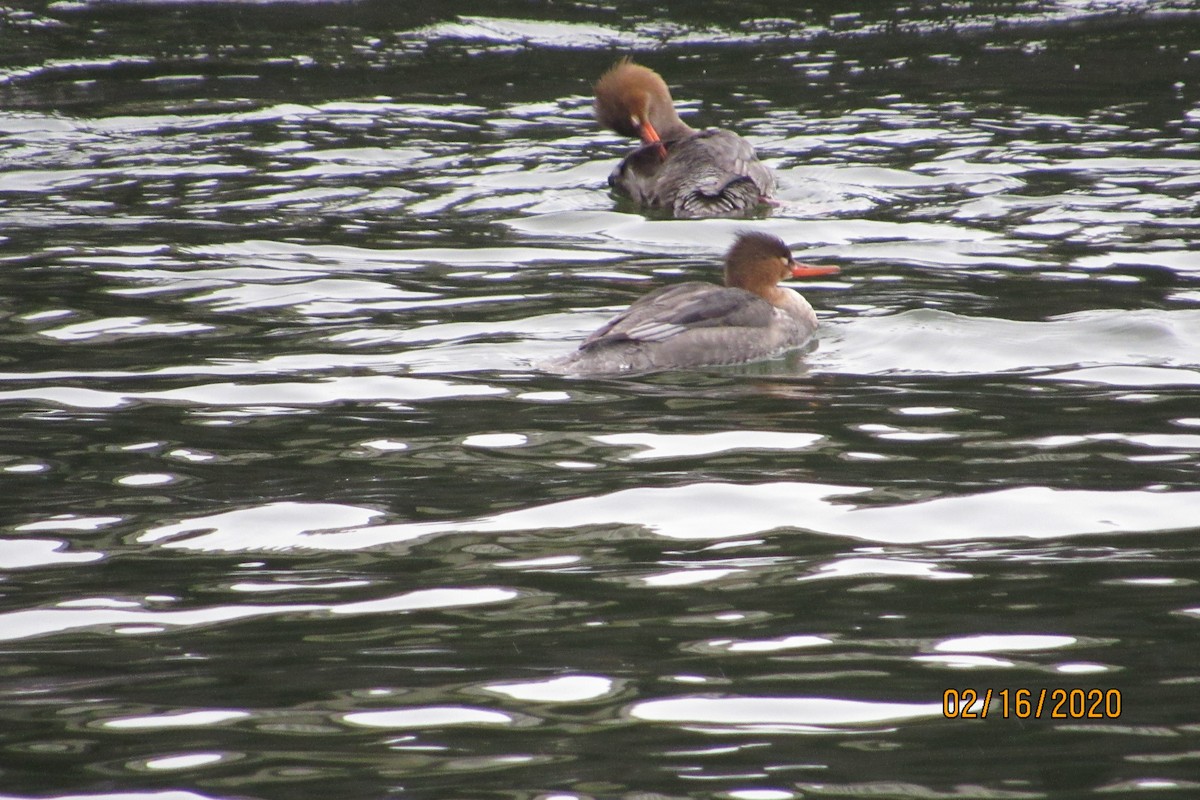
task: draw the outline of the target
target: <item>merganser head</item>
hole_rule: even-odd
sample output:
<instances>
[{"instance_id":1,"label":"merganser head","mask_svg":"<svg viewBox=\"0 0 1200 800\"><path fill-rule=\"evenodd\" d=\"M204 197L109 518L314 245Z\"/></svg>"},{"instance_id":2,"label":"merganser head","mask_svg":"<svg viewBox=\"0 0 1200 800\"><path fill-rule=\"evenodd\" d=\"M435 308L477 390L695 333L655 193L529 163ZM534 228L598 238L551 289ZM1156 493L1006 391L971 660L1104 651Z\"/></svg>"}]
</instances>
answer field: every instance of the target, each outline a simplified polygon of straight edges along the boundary
<instances>
[{"instance_id":1,"label":"merganser head","mask_svg":"<svg viewBox=\"0 0 1200 800\"><path fill-rule=\"evenodd\" d=\"M598 123L622 135L639 139L646 144L657 144L660 153L665 159L666 149L662 142L691 133L691 129L678 117L667 85L656 72L625 58L619 61L596 82L595 89L594 112Z\"/></svg>"},{"instance_id":2,"label":"merganser head","mask_svg":"<svg viewBox=\"0 0 1200 800\"><path fill-rule=\"evenodd\" d=\"M725 286L745 289L770 300L778 283L789 278L819 277L839 273L840 269L835 266L820 266L801 263L795 260L790 249L780 238L764 232L744 231L737 234L736 240L727 252L725 259Z\"/></svg>"}]
</instances>

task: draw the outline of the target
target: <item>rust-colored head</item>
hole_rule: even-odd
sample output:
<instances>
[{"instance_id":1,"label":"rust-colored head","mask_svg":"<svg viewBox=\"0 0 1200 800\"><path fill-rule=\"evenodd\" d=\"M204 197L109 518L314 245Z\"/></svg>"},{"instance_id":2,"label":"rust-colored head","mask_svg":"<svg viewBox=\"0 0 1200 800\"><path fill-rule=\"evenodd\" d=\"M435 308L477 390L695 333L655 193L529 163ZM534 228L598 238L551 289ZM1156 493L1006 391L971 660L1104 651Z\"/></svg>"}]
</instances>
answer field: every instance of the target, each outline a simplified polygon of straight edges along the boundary
<instances>
[{"instance_id":1,"label":"rust-colored head","mask_svg":"<svg viewBox=\"0 0 1200 800\"><path fill-rule=\"evenodd\" d=\"M744 231L738 234L734 243L727 252L725 259L725 286L745 289L770 300L778 283L789 278L815 277L835 274L840 271L838 267L809 265L795 261L789 247L778 237L764 232Z\"/></svg>"},{"instance_id":2,"label":"rust-colored head","mask_svg":"<svg viewBox=\"0 0 1200 800\"><path fill-rule=\"evenodd\" d=\"M594 113L598 123L622 135L638 139L647 144L659 144L663 156L666 150L661 143L687 135L693 131L677 116L668 87L661 77L653 70L637 64L628 58L623 58L601 77L595 85Z\"/></svg>"}]
</instances>

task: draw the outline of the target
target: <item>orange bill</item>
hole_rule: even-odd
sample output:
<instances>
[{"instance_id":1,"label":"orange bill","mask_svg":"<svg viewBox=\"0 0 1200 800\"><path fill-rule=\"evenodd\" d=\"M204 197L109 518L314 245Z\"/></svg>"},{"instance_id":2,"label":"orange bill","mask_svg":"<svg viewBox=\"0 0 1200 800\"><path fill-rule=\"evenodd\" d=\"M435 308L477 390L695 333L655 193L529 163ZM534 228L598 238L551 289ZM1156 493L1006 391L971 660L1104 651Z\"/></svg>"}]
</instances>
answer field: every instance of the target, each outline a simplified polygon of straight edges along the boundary
<instances>
[{"instance_id":1,"label":"orange bill","mask_svg":"<svg viewBox=\"0 0 1200 800\"><path fill-rule=\"evenodd\" d=\"M793 260L791 264L792 277L797 278L808 278L819 277L837 274L840 272L840 268L836 266L832 266L812 265L799 262Z\"/></svg>"},{"instance_id":2,"label":"orange bill","mask_svg":"<svg viewBox=\"0 0 1200 800\"><path fill-rule=\"evenodd\" d=\"M667 150L656 130L648 120L640 123L639 129L641 140L646 144L653 144L657 145L657 150L661 158L665 159L667 156Z\"/></svg>"}]
</instances>

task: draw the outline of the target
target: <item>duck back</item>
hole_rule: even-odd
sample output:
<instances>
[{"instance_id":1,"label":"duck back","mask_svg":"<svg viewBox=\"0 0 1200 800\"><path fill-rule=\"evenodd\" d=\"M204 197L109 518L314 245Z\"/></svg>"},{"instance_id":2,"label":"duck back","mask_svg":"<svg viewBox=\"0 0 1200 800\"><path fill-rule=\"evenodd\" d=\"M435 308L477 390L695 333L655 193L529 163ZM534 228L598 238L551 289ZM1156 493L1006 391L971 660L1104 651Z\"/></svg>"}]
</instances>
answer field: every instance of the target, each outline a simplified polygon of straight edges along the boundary
<instances>
[{"instance_id":1,"label":"duck back","mask_svg":"<svg viewBox=\"0 0 1200 800\"><path fill-rule=\"evenodd\" d=\"M748 291L699 282L690 282L656 290L638 301L589 336L577 351L544 365L549 371L573 375L629 374L668 369L737 364L764 359L809 342L817 328L817 320L810 306L798 294L789 291L786 308L779 308Z\"/></svg>"},{"instance_id":2,"label":"duck back","mask_svg":"<svg viewBox=\"0 0 1200 800\"><path fill-rule=\"evenodd\" d=\"M710 128L677 140L666 142L667 156L664 160L657 144L640 147L623 159L610 176L609 183L613 189L648 207L670 209L676 218L696 218L740 216L754 210L774 189L774 179L770 170L758 160L750 142L729 131Z\"/></svg>"}]
</instances>

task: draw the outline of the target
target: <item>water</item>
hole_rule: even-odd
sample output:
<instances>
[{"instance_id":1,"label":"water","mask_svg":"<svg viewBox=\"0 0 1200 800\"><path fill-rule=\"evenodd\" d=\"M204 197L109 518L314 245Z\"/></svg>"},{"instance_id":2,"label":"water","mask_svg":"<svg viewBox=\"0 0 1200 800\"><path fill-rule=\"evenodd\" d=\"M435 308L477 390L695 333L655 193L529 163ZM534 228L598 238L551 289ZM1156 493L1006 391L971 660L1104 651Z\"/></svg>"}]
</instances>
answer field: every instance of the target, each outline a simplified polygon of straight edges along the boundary
<instances>
[{"instance_id":1,"label":"water","mask_svg":"<svg viewBox=\"0 0 1200 800\"><path fill-rule=\"evenodd\" d=\"M780 800L804 797L958 798L1191 797L1200 785L1196 658L1200 433L1200 6L1193 2L818 3L801 10L768 4L478 4L465 16L400 4L74 3L0 10L0 308L0 471L0 793L9 798L680 797ZM763 364L611 380L570 380L537 371L638 295L671 281L710 278L734 231L745 226L780 234L803 260L840 265L841 276L802 287L825 321L818 349ZM590 82L625 52L664 72L692 125L727 125L750 138L781 177L780 206L758 220L677 222L645 215L610 198L602 183L626 144L590 122ZM961 718L972 691L991 695L986 719Z\"/></svg>"}]
</instances>

